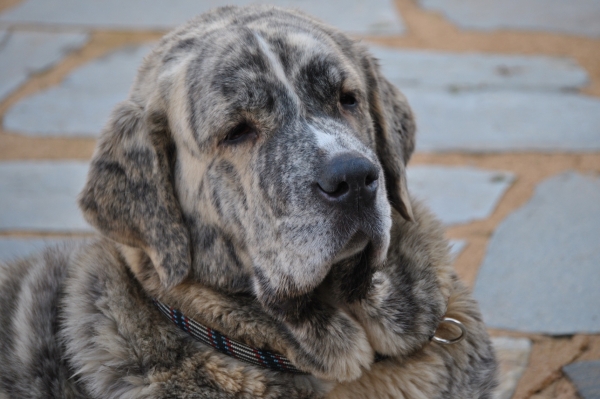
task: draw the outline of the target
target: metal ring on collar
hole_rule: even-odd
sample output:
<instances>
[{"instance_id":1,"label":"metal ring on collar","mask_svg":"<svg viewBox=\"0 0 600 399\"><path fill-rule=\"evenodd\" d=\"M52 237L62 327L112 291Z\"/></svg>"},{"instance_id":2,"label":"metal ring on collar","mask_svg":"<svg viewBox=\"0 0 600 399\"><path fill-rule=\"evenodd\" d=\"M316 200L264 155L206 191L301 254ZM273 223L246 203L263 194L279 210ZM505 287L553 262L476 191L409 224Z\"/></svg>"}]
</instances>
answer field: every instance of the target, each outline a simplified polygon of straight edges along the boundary
<instances>
[{"instance_id":1,"label":"metal ring on collar","mask_svg":"<svg viewBox=\"0 0 600 399\"><path fill-rule=\"evenodd\" d=\"M446 345L450 345L455 344L462 341L466 337L467 331L464 325L459 321L455 319L447 317L443 317L445 318L440 322L440 325L446 323L454 325L460 328L461 332L459 336L455 338L451 339L447 339L435 336L435 334L432 338L433 341L439 344Z\"/></svg>"}]
</instances>

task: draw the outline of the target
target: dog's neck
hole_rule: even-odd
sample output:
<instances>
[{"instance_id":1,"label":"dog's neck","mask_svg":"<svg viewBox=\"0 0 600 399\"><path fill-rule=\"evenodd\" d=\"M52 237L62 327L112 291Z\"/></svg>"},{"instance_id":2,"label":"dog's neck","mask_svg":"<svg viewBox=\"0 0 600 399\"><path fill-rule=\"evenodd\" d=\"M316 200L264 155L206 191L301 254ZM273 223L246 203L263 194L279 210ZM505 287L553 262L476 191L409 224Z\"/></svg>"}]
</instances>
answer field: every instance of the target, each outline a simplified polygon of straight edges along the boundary
<instances>
[{"instance_id":1,"label":"dog's neck","mask_svg":"<svg viewBox=\"0 0 600 399\"><path fill-rule=\"evenodd\" d=\"M263 306L251 292L243 293L236 293L226 292L190 277L180 284L167 290L161 282L159 276L148 257L143 250L121 245L117 245L128 267L147 294L149 298L156 299L180 311L188 317L231 338L253 347L275 352L291 358L290 343L286 338L286 327L266 311ZM448 273L452 274L450 267L443 267L432 272L446 278L440 281L453 281ZM449 295L449 287L443 284L438 288L443 296L447 299ZM434 312L440 316L439 324L444 314L444 308ZM326 280L323 291L329 292Z\"/></svg>"},{"instance_id":2,"label":"dog's neck","mask_svg":"<svg viewBox=\"0 0 600 399\"><path fill-rule=\"evenodd\" d=\"M149 298L156 299L178 310L207 327L214 329L230 337L241 341L248 345L277 352L286 355L288 343L284 342L281 325L266 313L256 298L250 293L234 293L224 292L189 278L177 286L167 289L162 284L147 255L140 249L118 244L119 249L127 265Z\"/></svg>"}]
</instances>

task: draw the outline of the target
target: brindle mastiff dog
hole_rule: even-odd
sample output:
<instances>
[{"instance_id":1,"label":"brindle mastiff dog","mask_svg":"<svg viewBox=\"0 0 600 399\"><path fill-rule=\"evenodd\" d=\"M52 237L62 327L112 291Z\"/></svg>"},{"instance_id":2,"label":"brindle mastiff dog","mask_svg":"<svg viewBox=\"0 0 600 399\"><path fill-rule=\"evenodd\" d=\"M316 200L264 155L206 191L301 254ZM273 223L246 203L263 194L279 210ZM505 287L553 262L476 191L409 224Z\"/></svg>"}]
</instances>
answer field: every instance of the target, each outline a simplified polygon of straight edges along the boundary
<instances>
[{"instance_id":1,"label":"brindle mastiff dog","mask_svg":"<svg viewBox=\"0 0 600 399\"><path fill-rule=\"evenodd\" d=\"M38 256L4 266L0 278L0 398L490 398L495 384L495 360L478 308L451 268L447 244L438 221L407 193L405 167L414 149L415 122L405 98L383 76L365 46L307 15L271 7L226 8L205 14L167 35L143 62L128 100L118 104L100 139L79 204L88 222L97 228L103 237L81 244L49 249ZM456 318L466 329L466 340L445 346L431 340L434 335L453 339L460 332L441 323L444 317ZM246 362L230 343L243 342L271 368ZM196 339L189 331L190 319L210 329L212 347ZM167 310L179 326L159 311L160 304L180 311Z\"/></svg>"}]
</instances>

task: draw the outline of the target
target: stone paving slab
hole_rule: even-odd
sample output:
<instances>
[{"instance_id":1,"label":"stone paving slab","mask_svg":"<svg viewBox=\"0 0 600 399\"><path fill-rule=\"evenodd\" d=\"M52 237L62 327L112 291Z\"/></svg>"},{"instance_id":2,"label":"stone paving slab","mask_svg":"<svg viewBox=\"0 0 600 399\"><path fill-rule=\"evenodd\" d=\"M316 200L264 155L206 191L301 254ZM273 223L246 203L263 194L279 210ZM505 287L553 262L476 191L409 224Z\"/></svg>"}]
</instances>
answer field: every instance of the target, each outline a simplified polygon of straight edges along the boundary
<instances>
[{"instance_id":1,"label":"stone paving slab","mask_svg":"<svg viewBox=\"0 0 600 399\"><path fill-rule=\"evenodd\" d=\"M590 361L573 363L564 367L563 370L568 377L573 383L582 399L600 399L600 360Z\"/></svg>"},{"instance_id":2,"label":"stone paving slab","mask_svg":"<svg viewBox=\"0 0 600 399\"><path fill-rule=\"evenodd\" d=\"M496 230L491 239L475 284L474 295L479 302L486 323L493 328L559 335L579 333L600 333L600 243L600 177L569 172L558 175L543 182L538 186L532 199L524 206L507 217Z\"/></svg>"},{"instance_id":3,"label":"stone paving slab","mask_svg":"<svg viewBox=\"0 0 600 399\"><path fill-rule=\"evenodd\" d=\"M596 0L448 0L419 0L420 5L427 9L440 12L448 19L462 28L484 30L509 29L516 29L536 31L544 31L596 37L600 36L600 3Z\"/></svg>"},{"instance_id":4,"label":"stone paving slab","mask_svg":"<svg viewBox=\"0 0 600 399\"><path fill-rule=\"evenodd\" d=\"M416 114L419 131L417 137L417 151L433 152L456 151L474 152L535 151L586 152L600 150L600 98L570 93L546 93L497 91L493 92L462 92L456 93L428 90L407 89L403 91Z\"/></svg>"},{"instance_id":5,"label":"stone paving slab","mask_svg":"<svg viewBox=\"0 0 600 399\"><path fill-rule=\"evenodd\" d=\"M575 60L567 58L540 56L516 56L474 53L462 54L421 50L401 50L376 46L370 46L371 51L380 61L384 75L394 84L401 89L408 88L430 88L456 91L461 90L505 89L524 90L576 90L586 85L589 79L586 71L578 65Z\"/></svg>"},{"instance_id":6,"label":"stone paving slab","mask_svg":"<svg viewBox=\"0 0 600 399\"><path fill-rule=\"evenodd\" d=\"M8 110L4 118L4 129L34 136L97 136L107 121L113 108L117 103L126 99L138 69L144 57L153 46L126 47L91 62L74 71L59 85L25 98L17 103Z\"/></svg>"},{"instance_id":7,"label":"stone paving slab","mask_svg":"<svg viewBox=\"0 0 600 399\"><path fill-rule=\"evenodd\" d=\"M499 386L495 394L494 399L510 399L513 395L520 379L527 368L532 347L531 340L524 338L494 337L491 339L499 364Z\"/></svg>"},{"instance_id":8,"label":"stone paving slab","mask_svg":"<svg viewBox=\"0 0 600 399\"><path fill-rule=\"evenodd\" d=\"M0 162L0 231L92 231L91 227L86 223L77 206L76 201L77 196L85 184L88 167L86 162L66 161L62 162Z\"/></svg>"},{"instance_id":9,"label":"stone paving slab","mask_svg":"<svg viewBox=\"0 0 600 399\"><path fill-rule=\"evenodd\" d=\"M58 62L68 53L83 46L90 37L84 33L19 32L0 31L0 101L17 88L27 81L32 74L39 73L50 68Z\"/></svg>"},{"instance_id":10,"label":"stone paving slab","mask_svg":"<svg viewBox=\"0 0 600 399\"><path fill-rule=\"evenodd\" d=\"M514 178L512 174L500 171L490 171L467 167L425 166L410 166L407 171L409 192L418 199L422 199L441 220L446 225L467 223L489 217L505 192L510 186Z\"/></svg>"},{"instance_id":11,"label":"stone paving slab","mask_svg":"<svg viewBox=\"0 0 600 399\"><path fill-rule=\"evenodd\" d=\"M0 15L0 22L5 25L22 24L44 24L109 29L157 29L164 30L174 28L195 16L218 6L235 5L246 5L261 2L252 0L132 0L125 1L116 0L27 0ZM298 8L348 32L359 34L373 34L394 35L403 33L404 28L398 12L392 0L275 0L262 2L280 6Z\"/></svg>"}]
</instances>

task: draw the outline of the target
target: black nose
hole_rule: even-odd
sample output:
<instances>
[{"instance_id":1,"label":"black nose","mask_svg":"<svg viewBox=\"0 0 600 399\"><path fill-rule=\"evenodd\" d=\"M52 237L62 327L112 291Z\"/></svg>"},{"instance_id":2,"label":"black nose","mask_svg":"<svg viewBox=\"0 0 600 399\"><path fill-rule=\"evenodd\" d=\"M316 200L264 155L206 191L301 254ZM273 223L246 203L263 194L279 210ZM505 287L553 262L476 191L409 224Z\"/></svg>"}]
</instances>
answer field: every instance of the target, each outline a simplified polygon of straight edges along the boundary
<instances>
[{"instance_id":1,"label":"black nose","mask_svg":"<svg viewBox=\"0 0 600 399\"><path fill-rule=\"evenodd\" d=\"M323 196L328 202L333 203L340 207L347 207L368 206L372 204L376 196L378 185L378 167L365 158L359 155L350 153L335 156L324 165L317 179L317 185L319 190Z\"/></svg>"}]
</instances>

